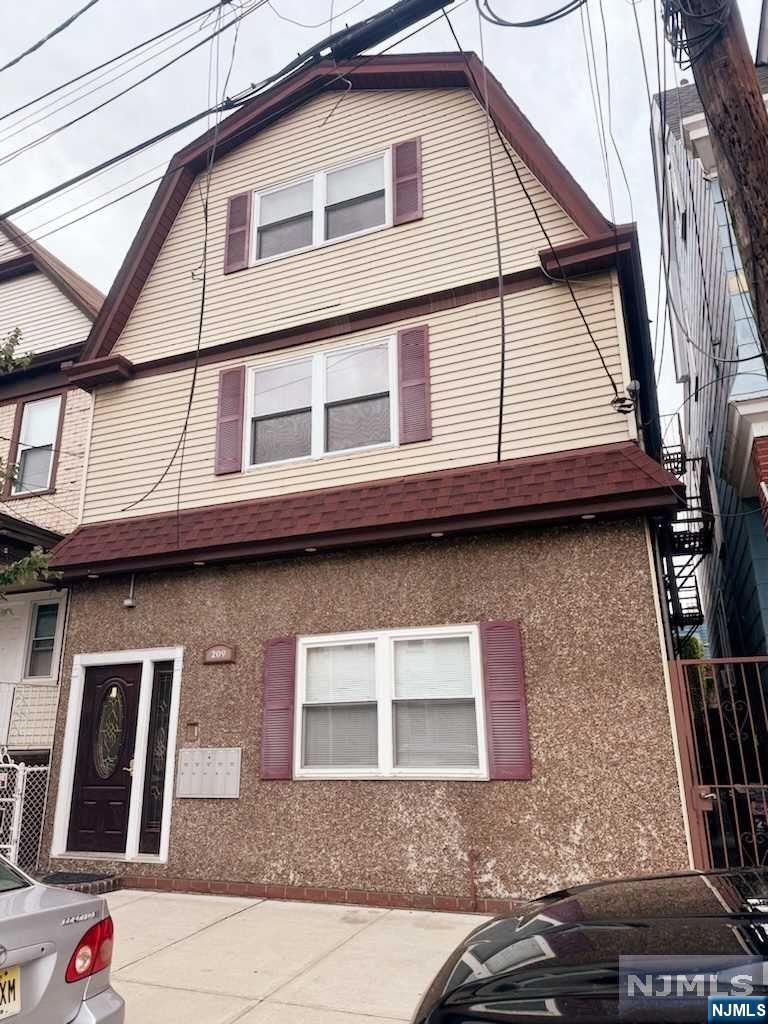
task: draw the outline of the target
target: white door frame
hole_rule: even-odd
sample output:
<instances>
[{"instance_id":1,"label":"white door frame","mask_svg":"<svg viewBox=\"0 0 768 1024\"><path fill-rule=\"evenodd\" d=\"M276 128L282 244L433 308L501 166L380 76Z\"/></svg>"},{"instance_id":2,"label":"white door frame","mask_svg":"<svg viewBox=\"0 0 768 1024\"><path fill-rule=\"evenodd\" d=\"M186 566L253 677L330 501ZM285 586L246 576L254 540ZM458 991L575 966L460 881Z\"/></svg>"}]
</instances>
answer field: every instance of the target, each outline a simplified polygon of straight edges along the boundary
<instances>
[{"instance_id":1,"label":"white door frame","mask_svg":"<svg viewBox=\"0 0 768 1024\"><path fill-rule=\"evenodd\" d=\"M51 856L142 862L167 862L169 845L181 676L183 657L183 646L151 649L82 654L74 657L59 777ZM67 846L86 671L88 667L130 664L142 665L138 707L132 784L129 810L126 853L98 853L68 850ZM174 664L166 762L160 850L159 855L139 854L139 845L154 667L155 662L170 661Z\"/></svg>"}]
</instances>

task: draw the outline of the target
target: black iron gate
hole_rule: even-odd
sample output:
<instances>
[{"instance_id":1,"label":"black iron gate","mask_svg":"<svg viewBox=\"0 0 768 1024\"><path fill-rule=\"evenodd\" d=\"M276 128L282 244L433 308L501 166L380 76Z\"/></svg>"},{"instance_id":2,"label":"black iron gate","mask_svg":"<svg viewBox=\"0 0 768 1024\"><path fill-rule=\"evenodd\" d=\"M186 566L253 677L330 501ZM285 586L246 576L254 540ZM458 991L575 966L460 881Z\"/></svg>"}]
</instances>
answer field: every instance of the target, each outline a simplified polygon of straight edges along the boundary
<instances>
[{"instance_id":1,"label":"black iron gate","mask_svg":"<svg viewBox=\"0 0 768 1024\"><path fill-rule=\"evenodd\" d=\"M694 856L698 868L768 865L768 658L672 661L672 683Z\"/></svg>"}]
</instances>

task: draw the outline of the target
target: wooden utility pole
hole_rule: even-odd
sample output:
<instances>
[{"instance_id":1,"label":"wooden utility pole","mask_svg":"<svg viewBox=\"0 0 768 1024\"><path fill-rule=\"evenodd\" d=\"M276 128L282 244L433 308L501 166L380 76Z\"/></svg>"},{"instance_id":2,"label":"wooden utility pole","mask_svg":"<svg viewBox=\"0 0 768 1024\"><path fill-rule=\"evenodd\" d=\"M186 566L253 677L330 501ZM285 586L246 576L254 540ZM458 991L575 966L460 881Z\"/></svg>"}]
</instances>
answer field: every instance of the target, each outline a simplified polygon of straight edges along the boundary
<instances>
[{"instance_id":1,"label":"wooden utility pole","mask_svg":"<svg viewBox=\"0 0 768 1024\"><path fill-rule=\"evenodd\" d=\"M730 14L718 37L697 57L696 38L701 36L723 5L723 0L686 0L683 22L687 38L691 41L693 75L709 125L714 156L723 192L731 211L736 239L752 296L757 324L764 346L768 349L768 116L749 49L737 1L732 0Z\"/></svg>"}]
</instances>

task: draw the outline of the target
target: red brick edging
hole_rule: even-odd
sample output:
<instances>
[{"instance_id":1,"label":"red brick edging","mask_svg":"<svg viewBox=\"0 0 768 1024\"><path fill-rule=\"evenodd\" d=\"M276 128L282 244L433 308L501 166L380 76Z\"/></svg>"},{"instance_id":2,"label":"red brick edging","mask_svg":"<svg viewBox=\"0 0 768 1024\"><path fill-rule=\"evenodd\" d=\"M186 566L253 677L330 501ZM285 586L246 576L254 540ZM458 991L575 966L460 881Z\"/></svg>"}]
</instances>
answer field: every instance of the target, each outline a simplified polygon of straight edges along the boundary
<instances>
[{"instance_id":1,"label":"red brick edging","mask_svg":"<svg viewBox=\"0 0 768 1024\"><path fill-rule=\"evenodd\" d=\"M301 886L219 881L134 875L127 875L120 878L121 888L232 896L343 904L352 904L376 907L495 914L514 912L521 906L521 901L505 899L399 893L340 888L305 887Z\"/></svg>"}]
</instances>

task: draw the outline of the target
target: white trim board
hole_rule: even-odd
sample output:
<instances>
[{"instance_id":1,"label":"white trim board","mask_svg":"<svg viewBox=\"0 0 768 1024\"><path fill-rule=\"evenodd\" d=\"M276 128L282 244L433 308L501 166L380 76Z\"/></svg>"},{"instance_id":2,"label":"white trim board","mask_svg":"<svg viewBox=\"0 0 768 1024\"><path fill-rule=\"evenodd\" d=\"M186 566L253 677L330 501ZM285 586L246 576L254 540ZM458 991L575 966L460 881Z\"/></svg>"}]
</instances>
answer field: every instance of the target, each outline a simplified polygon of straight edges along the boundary
<instances>
[{"instance_id":1,"label":"white trim board","mask_svg":"<svg viewBox=\"0 0 768 1024\"><path fill-rule=\"evenodd\" d=\"M165 863L168 859L181 676L184 647L170 647L141 650L79 654L74 657L59 777L51 852L52 857L73 857L119 861ZM134 771L130 802L126 850L124 854L115 853L103 854L68 850L67 845L86 670L90 667L129 664L142 664L134 759ZM148 736L154 662L172 661L174 665L167 749L160 851L159 856L139 853L141 818L146 762L146 745Z\"/></svg>"}]
</instances>

